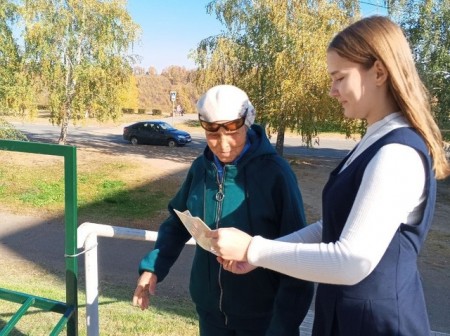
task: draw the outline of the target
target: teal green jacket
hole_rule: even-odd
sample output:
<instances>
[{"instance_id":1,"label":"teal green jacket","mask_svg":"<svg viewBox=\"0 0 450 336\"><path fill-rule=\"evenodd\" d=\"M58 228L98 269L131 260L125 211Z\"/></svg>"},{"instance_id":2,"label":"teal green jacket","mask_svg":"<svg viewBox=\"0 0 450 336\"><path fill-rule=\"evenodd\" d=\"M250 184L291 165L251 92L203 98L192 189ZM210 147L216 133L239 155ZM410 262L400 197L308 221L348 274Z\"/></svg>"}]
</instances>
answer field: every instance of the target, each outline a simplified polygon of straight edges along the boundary
<instances>
[{"instance_id":1,"label":"teal green jacket","mask_svg":"<svg viewBox=\"0 0 450 336\"><path fill-rule=\"evenodd\" d=\"M139 272L148 271L156 274L159 282L163 280L178 257L185 244L191 237L172 210L182 211L189 210L192 215L202 218L207 225L213 229L221 227L236 227L252 235L258 235L272 239L297 231L306 225L303 204L296 177L287 162L277 154L260 126L254 124L248 132L249 148L235 165L224 165L222 187L224 196L222 201L217 200L216 195L219 190L219 178L211 150L207 147L202 155L195 159L181 188L169 204L170 217L160 226L154 250L144 257L140 264ZM264 322L269 325L266 335L289 336L298 335L298 329L309 308L313 293L313 284L286 276L270 270L259 268L245 275L238 275L225 271L217 261L215 255L197 246L191 271L190 292L197 309L223 318L223 322L231 328L246 329Z\"/></svg>"}]
</instances>

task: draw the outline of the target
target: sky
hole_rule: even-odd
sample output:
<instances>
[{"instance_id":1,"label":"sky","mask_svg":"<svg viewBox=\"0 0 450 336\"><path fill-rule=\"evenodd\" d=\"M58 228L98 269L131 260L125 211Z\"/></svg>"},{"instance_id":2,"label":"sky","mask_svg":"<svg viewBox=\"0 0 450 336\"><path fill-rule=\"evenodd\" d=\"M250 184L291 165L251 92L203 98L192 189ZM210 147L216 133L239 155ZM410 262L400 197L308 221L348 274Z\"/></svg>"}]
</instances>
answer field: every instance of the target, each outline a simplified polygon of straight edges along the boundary
<instances>
[{"instance_id":1,"label":"sky","mask_svg":"<svg viewBox=\"0 0 450 336\"><path fill-rule=\"evenodd\" d=\"M222 27L214 14L206 14L206 6L211 0L128 0L127 8L134 22L140 25L142 31L140 39L133 47L132 53L140 55L141 59L137 65L147 69L152 66L160 73L165 68L172 65L183 66L189 69L195 69L195 63L188 56L191 50L195 49L200 41L210 36L221 33ZM382 0L361 0L363 15L383 14Z\"/></svg>"},{"instance_id":2,"label":"sky","mask_svg":"<svg viewBox=\"0 0 450 336\"><path fill-rule=\"evenodd\" d=\"M200 41L210 36L219 34L222 28L220 22L216 19L215 14L210 15L206 13L206 6L211 0L128 0L127 8L134 22L140 25L142 31L140 39L133 49L133 53L142 56L141 62L135 65L148 69L151 65L159 72L170 65L184 66L188 69L195 69L195 63L187 57L190 51L195 49Z\"/></svg>"}]
</instances>

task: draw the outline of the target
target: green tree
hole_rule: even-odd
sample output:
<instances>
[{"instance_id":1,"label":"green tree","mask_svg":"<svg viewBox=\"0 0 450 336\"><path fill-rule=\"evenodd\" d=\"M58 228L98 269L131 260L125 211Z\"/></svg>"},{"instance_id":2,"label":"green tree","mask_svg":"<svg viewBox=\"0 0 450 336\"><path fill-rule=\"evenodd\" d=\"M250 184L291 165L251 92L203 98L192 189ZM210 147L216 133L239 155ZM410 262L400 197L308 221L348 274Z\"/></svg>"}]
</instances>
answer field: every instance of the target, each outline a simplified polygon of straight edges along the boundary
<instances>
[{"instance_id":1,"label":"green tree","mask_svg":"<svg viewBox=\"0 0 450 336\"><path fill-rule=\"evenodd\" d=\"M130 108L136 111L139 107L139 93L137 85L137 80L134 75L130 75L127 81L126 80L119 91L119 96L120 106L126 108Z\"/></svg>"},{"instance_id":2,"label":"green tree","mask_svg":"<svg viewBox=\"0 0 450 336\"><path fill-rule=\"evenodd\" d=\"M285 130L290 129L302 133L303 141L310 145L317 130L317 123L322 120L336 119L341 120L342 116L341 111L328 96L329 82L325 59L327 46L333 35L350 21L351 17L359 15L359 2L349 0L344 1L268 0L216 0L208 4L207 9L210 13L214 12L226 29L221 35L208 38L200 42L195 55L195 60L198 66L198 85L203 90L215 84L227 83L236 85L247 91L258 112L258 120L262 123L268 125L269 132L277 132L276 150L282 155Z\"/></svg>"},{"instance_id":3,"label":"green tree","mask_svg":"<svg viewBox=\"0 0 450 336\"><path fill-rule=\"evenodd\" d=\"M118 93L129 80L133 58L128 53L130 46L136 39L140 28L133 22L126 9L126 0L111 0L107 1L97 0L21 0L19 6L24 22L24 36L25 48L23 61L34 76L40 78L48 91L53 122L61 126L59 143L65 144L69 122L83 118L87 111L95 110L95 116L100 120L117 117L121 110L120 101Z\"/></svg>"},{"instance_id":4,"label":"green tree","mask_svg":"<svg viewBox=\"0 0 450 336\"><path fill-rule=\"evenodd\" d=\"M170 80L171 84L171 85L176 85L183 84L188 82L189 74L190 71L185 68L186 67L174 66L170 66L162 70L161 75L166 77Z\"/></svg>"},{"instance_id":5,"label":"green tree","mask_svg":"<svg viewBox=\"0 0 450 336\"><path fill-rule=\"evenodd\" d=\"M439 126L442 128L449 124L450 112L450 1L434 0L416 1L418 0L400 0L398 1L392 1L390 8L392 16L403 28L411 44L419 72L424 82L430 93L432 100L432 108Z\"/></svg>"},{"instance_id":6,"label":"green tree","mask_svg":"<svg viewBox=\"0 0 450 336\"><path fill-rule=\"evenodd\" d=\"M26 109L33 112L34 93L35 89L23 68L22 60L19 46L14 37L13 32L13 28L19 18L18 9L14 2L8 1L1 1L0 4L0 113L14 113L18 111L24 113Z\"/></svg>"},{"instance_id":7,"label":"green tree","mask_svg":"<svg viewBox=\"0 0 450 336\"><path fill-rule=\"evenodd\" d=\"M0 96L1 108L4 109L8 106L8 100L11 95L11 91L16 81L15 74L18 69L19 58L18 51L18 47L14 40L11 26L16 18L17 14L15 6L7 1L2 1L0 4Z\"/></svg>"}]
</instances>

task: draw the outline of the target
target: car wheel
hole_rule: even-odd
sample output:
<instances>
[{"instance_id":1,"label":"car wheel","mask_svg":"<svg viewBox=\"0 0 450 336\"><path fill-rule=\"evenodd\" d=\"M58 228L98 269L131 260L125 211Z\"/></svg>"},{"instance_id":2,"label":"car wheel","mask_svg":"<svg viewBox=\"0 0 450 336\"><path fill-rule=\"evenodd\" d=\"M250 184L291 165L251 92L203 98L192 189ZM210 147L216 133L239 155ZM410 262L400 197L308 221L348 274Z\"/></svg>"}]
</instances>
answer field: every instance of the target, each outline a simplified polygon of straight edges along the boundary
<instances>
[{"instance_id":1,"label":"car wheel","mask_svg":"<svg viewBox=\"0 0 450 336\"><path fill-rule=\"evenodd\" d=\"M173 146L174 148L177 144L175 140L171 139L170 138L167 144L168 146L172 148Z\"/></svg>"},{"instance_id":2,"label":"car wheel","mask_svg":"<svg viewBox=\"0 0 450 336\"><path fill-rule=\"evenodd\" d=\"M130 141L132 145L137 145L138 143L138 139L135 137L131 137Z\"/></svg>"}]
</instances>

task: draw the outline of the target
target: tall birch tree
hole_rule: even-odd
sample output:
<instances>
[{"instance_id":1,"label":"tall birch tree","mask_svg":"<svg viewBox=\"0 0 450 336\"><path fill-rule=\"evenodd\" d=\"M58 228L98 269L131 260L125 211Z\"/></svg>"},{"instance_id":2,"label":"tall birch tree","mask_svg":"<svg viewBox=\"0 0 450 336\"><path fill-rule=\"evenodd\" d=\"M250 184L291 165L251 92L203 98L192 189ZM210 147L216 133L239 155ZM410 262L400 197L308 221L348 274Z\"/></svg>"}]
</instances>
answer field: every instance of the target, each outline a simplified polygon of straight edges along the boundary
<instances>
[{"instance_id":1,"label":"tall birch tree","mask_svg":"<svg viewBox=\"0 0 450 336\"><path fill-rule=\"evenodd\" d=\"M18 9L15 3L11 1L0 1L0 115L4 113L10 114L19 112L23 114L25 110L32 110L35 97L35 89L25 71L23 67L20 47L14 36L14 28L19 19Z\"/></svg>"},{"instance_id":2,"label":"tall birch tree","mask_svg":"<svg viewBox=\"0 0 450 336\"><path fill-rule=\"evenodd\" d=\"M133 59L129 56L129 48L139 35L139 28L132 20L126 9L126 0L21 0L19 6L24 24L24 62L29 70L36 78L40 78L49 92L52 122L62 126L58 142L62 144L66 144L69 123L83 117L94 106L96 107L95 116L101 120L117 117L120 112L119 93L123 85L129 85Z\"/></svg>"},{"instance_id":3,"label":"tall birch tree","mask_svg":"<svg viewBox=\"0 0 450 336\"><path fill-rule=\"evenodd\" d=\"M258 121L268 126L269 132L277 132L276 150L282 155L285 131L289 129L300 133L308 146L317 132L317 122L324 119L342 119L341 109L328 97L329 79L326 68L326 47L335 33L359 15L359 2L349 0L344 1L268 0L217 0L209 3L206 9L211 13L215 13L225 28L221 35L208 38L200 42L195 56L198 67L198 84L203 89L221 83L235 84L245 90L250 96L258 112Z\"/></svg>"},{"instance_id":4,"label":"tall birch tree","mask_svg":"<svg viewBox=\"0 0 450 336\"><path fill-rule=\"evenodd\" d=\"M422 79L430 93L432 101L432 109L439 126L448 129L450 125L450 1L434 0L427 0L423 1L413 0L395 0L389 2L390 15L401 25L412 47L418 69ZM447 138L450 138L450 133L447 133Z\"/></svg>"}]
</instances>

